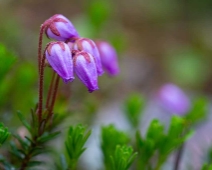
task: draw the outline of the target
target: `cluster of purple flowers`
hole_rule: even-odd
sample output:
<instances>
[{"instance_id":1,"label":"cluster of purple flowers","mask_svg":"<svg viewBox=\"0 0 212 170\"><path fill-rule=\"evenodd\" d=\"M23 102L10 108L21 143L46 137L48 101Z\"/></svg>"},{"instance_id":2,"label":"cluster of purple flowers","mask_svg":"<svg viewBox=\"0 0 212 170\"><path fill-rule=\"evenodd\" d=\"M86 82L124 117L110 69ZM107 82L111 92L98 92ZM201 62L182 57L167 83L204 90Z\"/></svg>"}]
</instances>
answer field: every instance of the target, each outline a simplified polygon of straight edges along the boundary
<instances>
[{"instance_id":1,"label":"cluster of purple flowers","mask_svg":"<svg viewBox=\"0 0 212 170\"><path fill-rule=\"evenodd\" d=\"M67 18L60 14L56 14L44 22L45 30L47 37L57 40L56 42L52 42L48 44L45 50L45 55L48 63L57 74L62 78L65 83L70 82L74 80L74 72L82 82L88 89L89 92L92 92L98 89L98 76L100 76L104 73L103 68L110 75L115 75L119 73L119 69L116 52L114 48L108 43L103 41L94 41L90 39L80 37L77 31L71 22Z\"/></svg>"}]
</instances>

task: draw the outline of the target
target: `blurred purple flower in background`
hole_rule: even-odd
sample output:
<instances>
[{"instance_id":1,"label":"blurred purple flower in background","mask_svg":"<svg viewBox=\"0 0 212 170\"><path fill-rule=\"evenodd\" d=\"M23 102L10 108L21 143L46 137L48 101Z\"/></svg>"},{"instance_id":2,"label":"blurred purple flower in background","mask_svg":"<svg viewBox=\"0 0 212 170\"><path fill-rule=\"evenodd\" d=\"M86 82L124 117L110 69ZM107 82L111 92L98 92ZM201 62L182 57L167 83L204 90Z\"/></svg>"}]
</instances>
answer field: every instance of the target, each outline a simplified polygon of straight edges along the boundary
<instances>
[{"instance_id":1,"label":"blurred purple flower in background","mask_svg":"<svg viewBox=\"0 0 212 170\"><path fill-rule=\"evenodd\" d=\"M102 68L102 65L100 55L97 47L93 40L86 38L78 38L75 42L73 46L73 50L85 51L86 52L90 53L95 59L97 70L98 76L101 76L104 72Z\"/></svg>"},{"instance_id":2,"label":"blurred purple flower in background","mask_svg":"<svg viewBox=\"0 0 212 170\"><path fill-rule=\"evenodd\" d=\"M169 83L170 84L166 84L161 87L158 92L157 98L159 101L159 102L164 108L173 113L182 115L188 112L190 108L190 101L187 95L177 86L173 84Z\"/></svg>"},{"instance_id":3,"label":"blurred purple flower in background","mask_svg":"<svg viewBox=\"0 0 212 170\"><path fill-rule=\"evenodd\" d=\"M66 43L62 42L53 42L51 43L50 43L45 52L46 58L48 62L52 68L63 80L66 83L70 81L73 81L74 77L73 72L73 64L72 55L69 47Z\"/></svg>"},{"instance_id":4,"label":"blurred purple flower in background","mask_svg":"<svg viewBox=\"0 0 212 170\"><path fill-rule=\"evenodd\" d=\"M98 86L98 77L96 65L94 57L89 53L84 51L76 51L76 52L73 57L74 65L74 70L78 77L82 82L88 89L89 92L92 92L99 89Z\"/></svg>"},{"instance_id":5,"label":"blurred purple flower in background","mask_svg":"<svg viewBox=\"0 0 212 170\"><path fill-rule=\"evenodd\" d=\"M102 65L105 70L109 75L114 76L118 74L119 72L119 67L118 63L117 56L115 49L108 43L104 41L96 41L96 44L98 48L100 55L102 63Z\"/></svg>"},{"instance_id":6,"label":"blurred purple flower in background","mask_svg":"<svg viewBox=\"0 0 212 170\"><path fill-rule=\"evenodd\" d=\"M47 37L50 38L60 41L68 41L66 40L72 41L70 40L77 38L75 37L79 37L79 35L77 31L73 25L67 18L60 14L57 14L45 21L44 26L46 26L45 32Z\"/></svg>"}]
</instances>

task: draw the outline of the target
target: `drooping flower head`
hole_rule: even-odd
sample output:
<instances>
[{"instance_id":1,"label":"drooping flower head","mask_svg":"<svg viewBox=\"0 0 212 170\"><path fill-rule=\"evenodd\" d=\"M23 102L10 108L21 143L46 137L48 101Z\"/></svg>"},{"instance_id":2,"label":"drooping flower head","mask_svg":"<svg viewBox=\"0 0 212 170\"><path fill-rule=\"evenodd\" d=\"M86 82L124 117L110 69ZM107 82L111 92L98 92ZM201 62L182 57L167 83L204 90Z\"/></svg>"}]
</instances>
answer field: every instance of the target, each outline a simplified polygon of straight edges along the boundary
<instances>
[{"instance_id":1,"label":"drooping flower head","mask_svg":"<svg viewBox=\"0 0 212 170\"><path fill-rule=\"evenodd\" d=\"M72 23L65 17L64 16L60 14L56 14L44 22L44 24L46 27L45 32L47 37L50 38L54 39L58 41L65 41L69 40L69 41L77 37L79 37L79 35Z\"/></svg>"},{"instance_id":2,"label":"drooping flower head","mask_svg":"<svg viewBox=\"0 0 212 170\"><path fill-rule=\"evenodd\" d=\"M62 42L53 42L49 44L45 52L46 58L48 62L52 68L63 80L66 83L70 81L73 81L74 77L73 72L73 61L71 52L68 45L66 43Z\"/></svg>"},{"instance_id":3,"label":"drooping flower head","mask_svg":"<svg viewBox=\"0 0 212 170\"><path fill-rule=\"evenodd\" d=\"M118 74L119 72L119 67L118 63L117 56L115 49L108 43L104 41L97 41L96 44L98 48L100 55L100 56L102 63L103 68L104 68L109 75L113 76Z\"/></svg>"},{"instance_id":4,"label":"drooping flower head","mask_svg":"<svg viewBox=\"0 0 212 170\"><path fill-rule=\"evenodd\" d=\"M190 108L190 101L189 99L183 91L177 86L173 84L169 83L170 84L165 84L165 85L161 87L158 93L158 99L162 106L169 111L173 113L180 114L182 115L188 112Z\"/></svg>"},{"instance_id":5,"label":"drooping flower head","mask_svg":"<svg viewBox=\"0 0 212 170\"><path fill-rule=\"evenodd\" d=\"M102 65L100 55L97 47L95 43L91 39L85 38L78 38L73 45L73 47L71 47L75 50L82 51L84 51L91 54L95 59L97 70L98 76L101 76L104 72L102 68Z\"/></svg>"},{"instance_id":6,"label":"drooping flower head","mask_svg":"<svg viewBox=\"0 0 212 170\"><path fill-rule=\"evenodd\" d=\"M90 54L88 52L82 51L75 51L75 53L73 57L74 69L75 72L78 77L82 82L88 89L89 92L92 92L99 89L98 86L98 77L97 70L94 57Z\"/></svg>"}]
</instances>

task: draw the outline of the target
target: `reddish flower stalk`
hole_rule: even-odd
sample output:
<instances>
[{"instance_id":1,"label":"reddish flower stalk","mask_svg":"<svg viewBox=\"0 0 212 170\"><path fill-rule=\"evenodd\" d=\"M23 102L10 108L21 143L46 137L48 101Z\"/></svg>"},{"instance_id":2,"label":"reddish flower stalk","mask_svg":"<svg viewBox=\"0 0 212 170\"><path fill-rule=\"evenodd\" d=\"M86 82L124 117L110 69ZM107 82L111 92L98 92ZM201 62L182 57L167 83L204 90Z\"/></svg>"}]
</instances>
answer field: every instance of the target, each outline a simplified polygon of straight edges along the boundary
<instances>
[{"instance_id":1,"label":"reddish flower stalk","mask_svg":"<svg viewBox=\"0 0 212 170\"><path fill-rule=\"evenodd\" d=\"M53 71L53 73L50 85L48 92L48 94L46 104L46 108L49 108L49 105L52 94L53 86L55 78L56 73Z\"/></svg>"},{"instance_id":2,"label":"reddish flower stalk","mask_svg":"<svg viewBox=\"0 0 212 170\"><path fill-rule=\"evenodd\" d=\"M38 110L38 119L40 123L42 120L42 110L43 104L42 106L43 102L43 81L44 75L45 61L45 57L46 59L45 54L44 52L41 62L40 70L39 85L39 95Z\"/></svg>"},{"instance_id":3,"label":"reddish flower stalk","mask_svg":"<svg viewBox=\"0 0 212 170\"><path fill-rule=\"evenodd\" d=\"M60 76L58 74L55 81L54 89L51 102L49 109L49 113L47 119L48 122L48 119L52 117L53 111L54 106L56 98L59 85Z\"/></svg>"},{"instance_id":4,"label":"reddish flower stalk","mask_svg":"<svg viewBox=\"0 0 212 170\"><path fill-rule=\"evenodd\" d=\"M41 69L40 66L41 68L41 58L42 48L42 44L43 34L45 29L45 25L42 24L40 30L39 37L38 52L38 66L39 74Z\"/></svg>"}]
</instances>

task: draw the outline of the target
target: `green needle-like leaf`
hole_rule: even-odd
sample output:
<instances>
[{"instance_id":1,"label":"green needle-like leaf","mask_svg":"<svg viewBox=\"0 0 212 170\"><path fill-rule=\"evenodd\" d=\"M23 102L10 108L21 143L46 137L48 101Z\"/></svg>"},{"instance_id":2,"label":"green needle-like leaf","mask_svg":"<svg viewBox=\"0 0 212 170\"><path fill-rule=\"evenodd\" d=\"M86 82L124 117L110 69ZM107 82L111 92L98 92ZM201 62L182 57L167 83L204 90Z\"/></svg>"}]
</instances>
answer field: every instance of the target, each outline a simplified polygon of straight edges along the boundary
<instances>
[{"instance_id":1,"label":"green needle-like leaf","mask_svg":"<svg viewBox=\"0 0 212 170\"><path fill-rule=\"evenodd\" d=\"M1 122L0 125L0 146L4 143L10 134L8 131L8 130Z\"/></svg>"}]
</instances>

